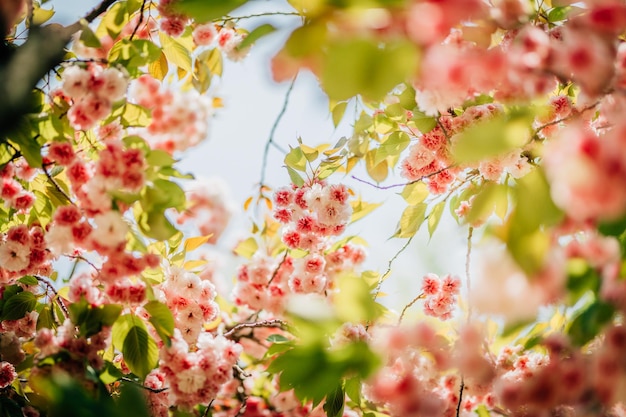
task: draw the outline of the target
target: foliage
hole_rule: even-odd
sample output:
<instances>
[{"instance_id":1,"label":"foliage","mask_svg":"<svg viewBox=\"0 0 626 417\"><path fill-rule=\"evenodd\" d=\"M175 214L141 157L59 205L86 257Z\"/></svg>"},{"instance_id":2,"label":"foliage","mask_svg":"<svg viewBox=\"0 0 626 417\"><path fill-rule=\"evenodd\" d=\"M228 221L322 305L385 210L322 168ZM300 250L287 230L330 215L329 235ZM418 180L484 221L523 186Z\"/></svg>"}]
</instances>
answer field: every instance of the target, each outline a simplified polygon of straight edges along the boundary
<instances>
[{"instance_id":1,"label":"foliage","mask_svg":"<svg viewBox=\"0 0 626 417\"><path fill-rule=\"evenodd\" d=\"M625 156L626 5L623 1L477 0L413 1L288 0L290 11L238 15L246 0L105 0L67 27L49 22L55 14L46 2L0 1L0 30L6 35L0 50L0 181L0 417L57 416L311 416L346 417L498 415L620 415L625 412L626 350L626 162ZM280 19L298 20L271 62L274 81L294 81L299 71L311 70L329 99L329 117L336 128L353 114L351 134L330 145L293 140L282 160L290 183L274 187L264 182L268 154L281 113L267 141L258 193L243 204L246 211L256 202L250 233L231 249L240 260L232 292L218 294L212 265L203 252L217 243L233 212L219 182L202 182L179 170L179 159L208 136L207 122L223 104L212 95L224 72L224 60L240 61L265 37L284 30ZM468 232L465 278L425 272L411 302L397 311L378 303L396 258L426 228L430 237L450 218ZM357 185L385 190L404 207L390 238L407 240L383 271L364 270L366 241L350 234L353 223L365 224L380 205L357 196ZM349 177L360 164L371 180ZM417 303L421 314L406 314Z\"/></svg>"}]
</instances>

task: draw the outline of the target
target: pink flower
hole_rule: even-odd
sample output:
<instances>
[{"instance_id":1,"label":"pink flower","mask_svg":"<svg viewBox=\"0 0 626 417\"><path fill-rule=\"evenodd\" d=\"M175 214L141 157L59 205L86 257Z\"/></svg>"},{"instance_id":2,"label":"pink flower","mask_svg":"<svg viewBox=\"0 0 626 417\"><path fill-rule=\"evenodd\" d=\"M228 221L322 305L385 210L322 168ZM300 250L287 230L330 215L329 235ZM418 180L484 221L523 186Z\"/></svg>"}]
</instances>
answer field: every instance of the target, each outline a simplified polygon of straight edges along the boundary
<instances>
[{"instance_id":1,"label":"pink flower","mask_svg":"<svg viewBox=\"0 0 626 417\"><path fill-rule=\"evenodd\" d=\"M434 274L428 274L423 277L422 288L422 292L426 295L435 295L439 291L440 287L438 276Z\"/></svg>"},{"instance_id":2,"label":"pink flower","mask_svg":"<svg viewBox=\"0 0 626 417\"><path fill-rule=\"evenodd\" d=\"M196 26L192 33L192 37L196 45L201 46L206 46L211 44L216 39L218 34L214 24L209 23Z\"/></svg>"},{"instance_id":3,"label":"pink flower","mask_svg":"<svg viewBox=\"0 0 626 417\"><path fill-rule=\"evenodd\" d=\"M18 377L17 373L14 367L11 363L4 361L0 362L0 389L3 389L11 385L13 381Z\"/></svg>"}]
</instances>

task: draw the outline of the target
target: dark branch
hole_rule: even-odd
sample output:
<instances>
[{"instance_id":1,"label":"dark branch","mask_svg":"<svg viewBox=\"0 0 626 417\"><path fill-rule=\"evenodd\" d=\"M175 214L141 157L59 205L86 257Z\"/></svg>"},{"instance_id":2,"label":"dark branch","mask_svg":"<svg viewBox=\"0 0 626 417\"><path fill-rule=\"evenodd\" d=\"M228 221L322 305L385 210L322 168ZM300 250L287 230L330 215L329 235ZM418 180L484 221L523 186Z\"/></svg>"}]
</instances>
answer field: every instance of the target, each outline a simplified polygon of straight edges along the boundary
<instances>
[{"instance_id":1,"label":"dark branch","mask_svg":"<svg viewBox=\"0 0 626 417\"><path fill-rule=\"evenodd\" d=\"M29 36L25 43L13 50L3 50L0 59L0 108L0 139L4 138L18 125L22 118L32 110L29 99L38 82L50 71L63 61L66 45L70 42L72 35L82 28L84 21L90 23L108 9L117 0L104 0L82 19L66 27L56 24L51 24L44 26L31 26Z\"/></svg>"}]
</instances>

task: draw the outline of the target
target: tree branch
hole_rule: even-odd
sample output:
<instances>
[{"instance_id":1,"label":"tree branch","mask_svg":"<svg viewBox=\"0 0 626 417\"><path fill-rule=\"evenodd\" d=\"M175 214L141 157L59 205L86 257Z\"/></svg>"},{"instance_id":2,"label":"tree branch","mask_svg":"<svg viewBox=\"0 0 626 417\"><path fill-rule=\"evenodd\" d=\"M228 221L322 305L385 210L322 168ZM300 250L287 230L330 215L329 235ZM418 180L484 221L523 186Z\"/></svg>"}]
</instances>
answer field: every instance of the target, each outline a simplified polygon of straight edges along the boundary
<instances>
[{"instance_id":1,"label":"tree branch","mask_svg":"<svg viewBox=\"0 0 626 417\"><path fill-rule=\"evenodd\" d=\"M231 329L226 332L223 336L228 338L232 336L239 331L246 328L259 328L264 327L275 328L279 328L283 329L287 328L287 323L281 320L275 319L273 320L268 320L259 322L249 323L242 323L235 326Z\"/></svg>"},{"instance_id":2,"label":"tree branch","mask_svg":"<svg viewBox=\"0 0 626 417\"><path fill-rule=\"evenodd\" d=\"M56 24L51 24L44 26L30 26L29 36L25 43L13 50L4 51L0 57L0 97L4 98L0 102L0 139L6 137L19 123L23 116L32 111L30 98L32 91L43 77L63 60L66 45L70 42L72 35L81 29L84 21L90 23L109 8L117 0L104 0L83 18L66 27Z\"/></svg>"}]
</instances>

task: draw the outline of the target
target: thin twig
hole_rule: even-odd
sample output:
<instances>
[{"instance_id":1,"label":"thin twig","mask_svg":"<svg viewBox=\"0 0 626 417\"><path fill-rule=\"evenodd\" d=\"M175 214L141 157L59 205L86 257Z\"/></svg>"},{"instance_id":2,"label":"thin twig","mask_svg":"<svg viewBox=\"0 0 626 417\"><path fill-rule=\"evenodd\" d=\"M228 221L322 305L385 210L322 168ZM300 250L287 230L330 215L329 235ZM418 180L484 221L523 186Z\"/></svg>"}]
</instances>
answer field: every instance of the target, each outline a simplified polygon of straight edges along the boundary
<instances>
[{"instance_id":1,"label":"thin twig","mask_svg":"<svg viewBox=\"0 0 626 417\"><path fill-rule=\"evenodd\" d=\"M214 401L214 399L212 399L206 407L203 414L203 417L208 417L209 411L210 413L210 408L211 408Z\"/></svg>"},{"instance_id":2,"label":"thin twig","mask_svg":"<svg viewBox=\"0 0 626 417\"><path fill-rule=\"evenodd\" d=\"M132 33L129 39L132 40L136 34L136 33L143 22L144 20L144 14L146 2L148 0L143 0L141 5L139 18L138 22L134 28Z\"/></svg>"},{"instance_id":3,"label":"thin twig","mask_svg":"<svg viewBox=\"0 0 626 417\"><path fill-rule=\"evenodd\" d=\"M253 14L242 16L227 16L213 20L216 22L222 22L235 21L253 18L259 17L270 16L301 16L301 14L294 12L265 12L263 13Z\"/></svg>"},{"instance_id":4,"label":"thin twig","mask_svg":"<svg viewBox=\"0 0 626 417\"><path fill-rule=\"evenodd\" d=\"M404 183L393 184L386 186L381 186L377 184L361 179L353 175L351 177L357 181L371 186L381 190L385 190L394 188L403 187L416 183L421 182L425 179L429 178L438 174L444 171L454 167L456 165L451 165L446 167L445 167L414 180Z\"/></svg>"},{"instance_id":5,"label":"thin twig","mask_svg":"<svg viewBox=\"0 0 626 417\"><path fill-rule=\"evenodd\" d=\"M287 323L281 320L277 319L269 320L259 322L249 323L242 323L235 326L231 329L226 332L223 336L227 338L233 336L237 332L243 329L248 328L280 328L282 329L287 328Z\"/></svg>"},{"instance_id":6,"label":"thin twig","mask_svg":"<svg viewBox=\"0 0 626 417\"><path fill-rule=\"evenodd\" d=\"M382 284L385 279L391 272L392 264L397 258L409 245L411 243L414 236L411 236L407 241L403 247L392 257L388 263L388 267L385 273L381 275L377 283L373 299L376 300L380 293L381 288Z\"/></svg>"},{"instance_id":7,"label":"thin twig","mask_svg":"<svg viewBox=\"0 0 626 417\"><path fill-rule=\"evenodd\" d=\"M461 377L461 381L459 391L459 399L457 404L456 413L456 417L458 417L460 416L460 412L463 395L464 387L464 379L462 375Z\"/></svg>"},{"instance_id":8,"label":"thin twig","mask_svg":"<svg viewBox=\"0 0 626 417\"><path fill-rule=\"evenodd\" d=\"M261 178L259 186L262 187L264 186L270 144L276 146L274 140L274 136L277 128L282 118L286 112L289 101L290 96L296 81L297 74L292 80L290 85L285 95L283 105L270 131L268 139L265 146L263 155L261 171Z\"/></svg>"},{"instance_id":9,"label":"thin twig","mask_svg":"<svg viewBox=\"0 0 626 417\"><path fill-rule=\"evenodd\" d=\"M288 255L288 253L286 250L284 257L275 269L270 279L267 284L269 286L275 278L277 275L279 270L283 264L286 260Z\"/></svg>"},{"instance_id":10,"label":"thin twig","mask_svg":"<svg viewBox=\"0 0 626 417\"><path fill-rule=\"evenodd\" d=\"M540 126L536 129L534 134L535 136L542 130L550 126L561 123L570 119L576 117L581 114L596 107L600 102L598 101L577 111L573 111L567 116L547 123Z\"/></svg>"},{"instance_id":11,"label":"thin twig","mask_svg":"<svg viewBox=\"0 0 626 417\"><path fill-rule=\"evenodd\" d=\"M69 258L78 260L86 262L89 265L97 272L99 273L100 271L100 269L93 263L91 261L84 257L79 255L64 255Z\"/></svg>"},{"instance_id":12,"label":"thin twig","mask_svg":"<svg viewBox=\"0 0 626 417\"><path fill-rule=\"evenodd\" d=\"M42 169L44 172L49 181L52 183L56 190L64 196L70 204L75 205L76 205L71 198L60 186L56 181L51 175L47 169L46 165L42 163Z\"/></svg>"},{"instance_id":13,"label":"thin twig","mask_svg":"<svg viewBox=\"0 0 626 417\"><path fill-rule=\"evenodd\" d=\"M420 293L420 294L404 307L398 319L397 325L399 326L401 323L407 310L415 304L416 302L424 297L424 293Z\"/></svg>"},{"instance_id":14,"label":"thin twig","mask_svg":"<svg viewBox=\"0 0 626 417\"><path fill-rule=\"evenodd\" d=\"M472 313L471 294L470 295L471 288L470 265L471 257L472 243L473 227L469 226L467 241L467 249L465 263L465 267L466 281L468 297L468 313L467 318L468 324L471 320Z\"/></svg>"},{"instance_id":15,"label":"thin twig","mask_svg":"<svg viewBox=\"0 0 626 417\"><path fill-rule=\"evenodd\" d=\"M34 275L38 282L42 283L46 286L47 290L53 293L56 301L62 311L63 311L65 318L69 318L69 312L62 299L52 284L49 280L45 278L40 276Z\"/></svg>"},{"instance_id":16,"label":"thin twig","mask_svg":"<svg viewBox=\"0 0 626 417\"><path fill-rule=\"evenodd\" d=\"M159 393L169 390L169 387L166 387L157 389L148 387L131 379L131 378L126 377L122 377L121 380L125 382L131 383L135 385L140 388L144 389L152 393L158 394Z\"/></svg>"}]
</instances>

